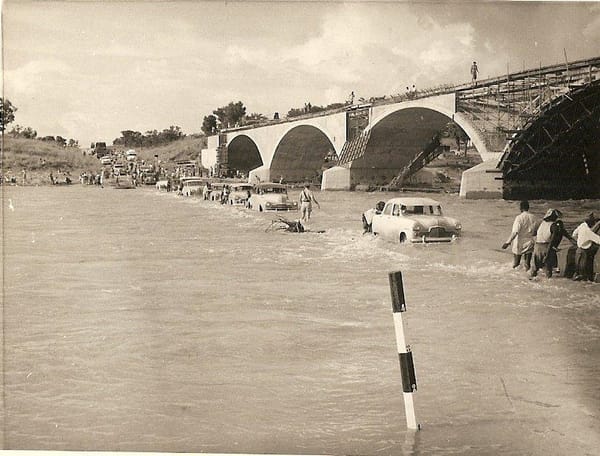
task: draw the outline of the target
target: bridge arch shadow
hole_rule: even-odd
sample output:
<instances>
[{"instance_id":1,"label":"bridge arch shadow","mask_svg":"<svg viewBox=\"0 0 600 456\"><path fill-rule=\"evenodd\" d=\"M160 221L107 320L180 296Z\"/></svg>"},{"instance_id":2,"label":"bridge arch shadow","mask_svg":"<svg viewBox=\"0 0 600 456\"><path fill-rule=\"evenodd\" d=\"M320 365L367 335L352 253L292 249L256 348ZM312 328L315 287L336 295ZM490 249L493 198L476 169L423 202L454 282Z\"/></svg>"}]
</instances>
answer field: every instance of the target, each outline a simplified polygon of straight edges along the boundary
<instances>
[{"instance_id":1,"label":"bridge arch shadow","mask_svg":"<svg viewBox=\"0 0 600 456\"><path fill-rule=\"evenodd\" d=\"M350 166L353 183L372 184L383 185L388 183L423 150L432 142L434 138L452 119L448 115L430 108L420 107L406 107L393 111L372 125L369 138L363 156L353 161Z\"/></svg>"},{"instance_id":2,"label":"bridge arch shadow","mask_svg":"<svg viewBox=\"0 0 600 456\"><path fill-rule=\"evenodd\" d=\"M277 180L282 177L287 182L305 182L310 181L315 183L321 181L323 171L331 162L331 158L336 158L334 146L325 133L316 127L308 125L301 125L291 129L282 137L275 150L270 168L270 175L273 180Z\"/></svg>"},{"instance_id":3,"label":"bridge arch shadow","mask_svg":"<svg viewBox=\"0 0 600 456\"><path fill-rule=\"evenodd\" d=\"M248 176L249 171L263 165L264 164L257 145L251 138L245 135L238 135L228 145L228 169L235 174L238 171Z\"/></svg>"}]
</instances>

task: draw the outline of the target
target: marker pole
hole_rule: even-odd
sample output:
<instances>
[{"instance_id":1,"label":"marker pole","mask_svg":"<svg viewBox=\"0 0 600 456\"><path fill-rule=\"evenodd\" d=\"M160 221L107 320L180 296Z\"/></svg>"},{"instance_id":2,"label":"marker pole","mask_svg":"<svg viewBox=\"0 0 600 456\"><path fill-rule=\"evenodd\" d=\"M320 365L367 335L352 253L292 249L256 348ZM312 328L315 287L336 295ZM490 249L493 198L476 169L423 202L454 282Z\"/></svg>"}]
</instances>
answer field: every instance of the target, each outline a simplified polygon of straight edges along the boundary
<instances>
[{"instance_id":1,"label":"marker pole","mask_svg":"<svg viewBox=\"0 0 600 456\"><path fill-rule=\"evenodd\" d=\"M417 390L416 378L411 350L405 339L402 312L406 312L406 306L401 271L389 273L389 280L392 299L392 306L396 339L401 371L407 428L416 430L420 429L420 425L417 424L414 407L413 396L413 392Z\"/></svg>"}]
</instances>

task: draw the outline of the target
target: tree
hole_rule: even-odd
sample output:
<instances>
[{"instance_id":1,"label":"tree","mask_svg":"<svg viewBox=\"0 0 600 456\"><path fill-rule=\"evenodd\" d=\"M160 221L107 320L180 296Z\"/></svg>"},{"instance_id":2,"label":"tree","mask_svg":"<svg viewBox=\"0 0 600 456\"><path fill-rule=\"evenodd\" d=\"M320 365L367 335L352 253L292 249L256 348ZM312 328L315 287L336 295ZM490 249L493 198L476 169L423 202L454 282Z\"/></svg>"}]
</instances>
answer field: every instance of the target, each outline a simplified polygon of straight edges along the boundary
<instances>
[{"instance_id":1,"label":"tree","mask_svg":"<svg viewBox=\"0 0 600 456\"><path fill-rule=\"evenodd\" d=\"M14 114L17 110L17 108L13 106L11 102L7 99L0 97L0 131L4 132L7 125L14 121L15 117Z\"/></svg>"},{"instance_id":2,"label":"tree","mask_svg":"<svg viewBox=\"0 0 600 456\"><path fill-rule=\"evenodd\" d=\"M181 130L182 129L178 126L170 126L169 129L164 129L161 134L162 143L163 142L172 142L180 139L184 137L185 136Z\"/></svg>"},{"instance_id":3,"label":"tree","mask_svg":"<svg viewBox=\"0 0 600 456\"><path fill-rule=\"evenodd\" d=\"M244 124L247 125L259 124L268 120L267 117L262 114L258 113L252 113L250 114L245 116L244 119Z\"/></svg>"},{"instance_id":4,"label":"tree","mask_svg":"<svg viewBox=\"0 0 600 456\"><path fill-rule=\"evenodd\" d=\"M121 138L116 138L113 142L114 145L118 145L126 147L134 147L141 146L142 142L142 133L137 131L130 130L121 131Z\"/></svg>"},{"instance_id":5,"label":"tree","mask_svg":"<svg viewBox=\"0 0 600 456\"><path fill-rule=\"evenodd\" d=\"M246 112L246 109L241 101L235 103L231 102L226 106L224 106L213 111L213 114L217 116L223 127L225 128L234 126L240 123Z\"/></svg>"},{"instance_id":6,"label":"tree","mask_svg":"<svg viewBox=\"0 0 600 456\"><path fill-rule=\"evenodd\" d=\"M56 136L56 137L55 141L61 146L65 147L67 142L68 141L64 138L60 136Z\"/></svg>"},{"instance_id":7,"label":"tree","mask_svg":"<svg viewBox=\"0 0 600 456\"><path fill-rule=\"evenodd\" d=\"M212 134L216 132L217 126L217 120L216 116L212 115L205 116L202 124L201 129L207 136Z\"/></svg>"},{"instance_id":8,"label":"tree","mask_svg":"<svg viewBox=\"0 0 600 456\"><path fill-rule=\"evenodd\" d=\"M304 109L296 108L291 108L288 112L286 116L290 118L292 117L296 117L305 114L305 110Z\"/></svg>"},{"instance_id":9,"label":"tree","mask_svg":"<svg viewBox=\"0 0 600 456\"><path fill-rule=\"evenodd\" d=\"M15 124L8 133L9 136L16 137L20 137L22 133L23 129L23 127L18 124Z\"/></svg>"},{"instance_id":10,"label":"tree","mask_svg":"<svg viewBox=\"0 0 600 456\"><path fill-rule=\"evenodd\" d=\"M35 139L37 136L37 131L36 131L30 127L26 127L22 132L22 136L29 139Z\"/></svg>"}]
</instances>

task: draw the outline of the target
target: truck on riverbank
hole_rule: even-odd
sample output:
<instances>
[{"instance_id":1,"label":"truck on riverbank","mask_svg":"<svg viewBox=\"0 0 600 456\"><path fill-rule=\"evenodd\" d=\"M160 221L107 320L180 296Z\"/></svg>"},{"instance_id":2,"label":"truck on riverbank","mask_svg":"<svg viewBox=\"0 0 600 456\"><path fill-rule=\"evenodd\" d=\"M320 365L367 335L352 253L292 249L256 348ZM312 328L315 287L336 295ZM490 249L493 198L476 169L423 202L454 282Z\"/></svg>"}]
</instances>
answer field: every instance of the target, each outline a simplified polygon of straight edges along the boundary
<instances>
[{"instance_id":1,"label":"truck on riverbank","mask_svg":"<svg viewBox=\"0 0 600 456\"><path fill-rule=\"evenodd\" d=\"M93 154L95 154L98 159L102 158L103 157L109 153L105 142L96 142L93 148Z\"/></svg>"}]
</instances>

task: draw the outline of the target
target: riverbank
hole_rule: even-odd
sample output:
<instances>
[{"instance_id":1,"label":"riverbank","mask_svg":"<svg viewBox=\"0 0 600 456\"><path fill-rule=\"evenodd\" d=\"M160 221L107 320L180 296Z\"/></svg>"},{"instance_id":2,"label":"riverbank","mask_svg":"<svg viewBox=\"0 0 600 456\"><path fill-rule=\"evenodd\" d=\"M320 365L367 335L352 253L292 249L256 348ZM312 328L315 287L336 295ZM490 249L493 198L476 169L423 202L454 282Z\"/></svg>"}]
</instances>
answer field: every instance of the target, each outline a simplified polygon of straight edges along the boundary
<instances>
[{"instance_id":1,"label":"riverbank","mask_svg":"<svg viewBox=\"0 0 600 456\"><path fill-rule=\"evenodd\" d=\"M9 136L4 136L2 146L2 180L5 184L33 186L46 185L51 185L50 173L60 182L64 182L68 175L72 181L77 181L80 173L98 169L99 165L98 160L84 151L77 147L64 147L52 142L21 138L13 138Z\"/></svg>"}]
</instances>

